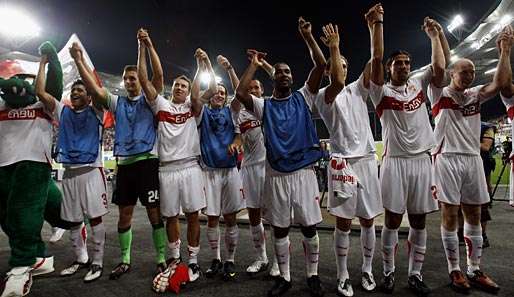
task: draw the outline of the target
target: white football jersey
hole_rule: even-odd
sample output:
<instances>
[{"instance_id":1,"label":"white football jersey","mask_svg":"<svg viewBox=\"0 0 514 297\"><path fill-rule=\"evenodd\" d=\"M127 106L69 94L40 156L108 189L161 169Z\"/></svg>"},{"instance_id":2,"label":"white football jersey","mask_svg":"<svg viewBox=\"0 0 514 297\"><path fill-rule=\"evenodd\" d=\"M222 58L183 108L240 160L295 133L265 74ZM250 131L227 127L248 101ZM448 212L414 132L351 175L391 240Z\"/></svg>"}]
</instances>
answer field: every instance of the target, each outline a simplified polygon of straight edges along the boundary
<instances>
[{"instance_id":1,"label":"white football jersey","mask_svg":"<svg viewBox=\"0 0 514 297\"><path fill-rule=\"evenodd\" d=\"M237 118L237 127L239 128L243 142L244 152L244 156L242 166L247 166L255 164L261 162L265 161L266 156L266 152L264 142L264 137L262 132L261 121L253 114L249 112L242 106Z\"/></svg>"},{"instance_id":2,"label":"white football jersey","mask_svg":"<svg viewBox=\"0 0 514 297\"><path fill-rule=\"evenodd\" d=\"M332 152L340 155L345 158L350 158L361 157L372 154L376 151L373 137L370 125L366 101L370 92L363 86L363 78L362 75L358 80L346 86L337 96L331 104L325 103L325 97L326 87L320 90L315 103L320 115L326 126L330 135L330 140Z\"/></svg>"},{"instance_id":3,"label":"white football jersey","mask_svg":"<svg viewBox=\"0 0 514 297\"><path fill-rule=\"evenodd\" d=\"M158 136L159 140L158 151L159 160L162 162L169 162L200 156L199 136L197 129L195 117L193 113L191 100L188 96L185 103L177 104L159 95L153 103L149 103L158 123Z\"/></svg>"},{"instance_id":4,"label":"white football jersey","mask_svg":"<svg viewBox=\"0 0 514 297\"><path fill-rule=\"evenodd\" d=\"M456 91L448 86L443 88L438 88L430 84L428 91L428 95L431 102L432 112L435 122L435 126L434 133L436 142L436 146L432 149L432 154L445 153L456 153L463 154L480 155L480 133L481 127L480 104L491 98L483 98L480 94L483 85L470 88L462 92Z\"/></svg>"},{"instance_id":5,"label":"white football jersey","mask_svg":"<svg viewBox=\"0 0 514 297\"><path fill-rule=\"evenodd\" d=\"M400 157L407 157L428 151L434 146L434 136L430 123L426 103L426 90L431 81L432 73L430 66L421 76L409 78L406 84L399 86L394 86L389 82L381 86L377 85L370 81L370 95L382 125L382 135L384 146L383 156Z\"/></svg>"},{"instance_id":6,"label":"white football jersey","mask_svg":"<svg viewBox=\"0 0 514 297\"><path fill-rule=\"evenodd\" d=\"M5 101L0 98L0 167L10 165L20 161L31 161L51 163L51 151L53 131L52 130L52 124L56 119L55 110L53 113L47 110L44 104L40 101L23 108L15 109L8 108ZM56 100L54 104L59 104Z\"/></svg>"}]
</instances>

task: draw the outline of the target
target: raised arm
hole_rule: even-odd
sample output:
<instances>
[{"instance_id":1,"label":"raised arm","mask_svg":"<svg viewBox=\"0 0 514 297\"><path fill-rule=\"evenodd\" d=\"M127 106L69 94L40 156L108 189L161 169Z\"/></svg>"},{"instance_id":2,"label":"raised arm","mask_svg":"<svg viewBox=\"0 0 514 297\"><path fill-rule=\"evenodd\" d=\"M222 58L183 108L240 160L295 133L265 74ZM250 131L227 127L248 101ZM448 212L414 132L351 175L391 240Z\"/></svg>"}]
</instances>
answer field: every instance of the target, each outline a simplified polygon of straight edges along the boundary
<instances>
[{"instance_id":1,"label":"raised arm","mask_svg":"<svg viewBox=\"0 0 514 297\"><path fill-rule=\"evenodd\" d=\"M148 48L149 38L147 34L143 29L139 29L137 36L138 40L138 55L137 68L138 78L140 82L142 88L145 94L145 97L148 102L152 102L156 100L158 93L157 89L154 85L148 78L148 74L146 57Z\"/></svg>"},{"instance_id":2,"label":"raised arm","mask_svg":"<svg viewBox=\"0 0 514 297\"><path fill-rule=\"evenodd\" d=\"M164 83L163 70L161 64L160 59L150 38L147 30L141 28L138 32L138 40L145 45L149 55L150 59L152 74L151 82L159 95L163 91L164 87Z\"/></svg>"},{"instance_id":3,"label":"raised arm","mask_svg":"<svg viewBox=\"0 0 514 297\"><path fill-rule=\"evenodd\" d=\"M311 93L317 93L319 89L321 81L322 80L326 65L326 61L324 56L315 39L312 34L312 28L311 23L300 17L298 21L298 29L307 46L308 47L311 59L314 65L310 72L306 83Z\"/></svg>"},{"instance_id":4,"label":"raised arm","mask_svg":"<svg viewBox=\"0 0 514 297\"><path fill-rule=\"evenodd\" d=\"M450 62L451 54L449 45L445 35L443 27L438 22L434 20L434 24L438 32L439 39L441 44L445 60L445 69L447 68Z\"/></svg>"},{"instance_id":5,"label":"raised arm","mask_svg":"<svg viewBox=\"0 0 514 297\"><path fill-rule=\"evenodd\" d=\"M253 111L253 100L251 96L248 91L249 85L255 74L258 68L262 66L262 62L257 54L254 54L251 58L251 62L241 77L240 83L236 89L236 99L242 103L248 111Z\"/></svg>"},{"instance_id":6,"label":"raised arm","mask_svg":"<svg viewBox=\"0 0 514 297\"><path fill-rule=\"evenodd\" d=\"M430 39L432 52L431 53L431 65L433 72L431 83L438 87L442 87L444 78L445 66L445 60L441 42L439 37L439 33L436 26L436 22L432 19L426 16L422 28Z\"/></svg>"},{"instance_id":7,"label":"raised arm","mask_svg":"<svg viewBox=\"0 0 514 297\"><path fill-rule=\"evenodd\" d=\"M341 57L339 47L340 37L339 39L338 26L336 25L328 24L323 27L324 36L321 37L322 42L328 47L330 52L331 72L331 78L330 83L327 87L325 93L325 102L328 104L332 103L344 87L345 79L345 75L343 67L341 61Z\"/></svg>"},{"instance_id":8,"label":"raised arm","mask_svg":"<svg viewBox=\"0 0 514 297\"><path fill-rule=\"evenodd\" d=\"M383 19L384 11L380 3L374 6L365 14L365 18L367 22L370 34L371 54L371 59L370 80L375 84L381 86L384 84L384 72L383 63L384 48L383 31Z\"/></svg>"},{"instance_id":9,"label":"raised arm","mask_svg":"<svg viewBox=\"0 0 514 297\"><path fill-rule=\"evenodd\" d=\"M273 66L266 61L265 58L267 55L267 53L261 52L254 49L248 49L247 52L248 58L251 62L253 56L256 55L257 55L258 59L262 62L262 65L260 66L268 75L271 79L273 76Z\"/></svg>"},{"instance_id":10,"label":"raised arm","mask_svg":"<svg viewBox=\"0 0 514 297\"><path fill-rule=\"evenodd\" d=\"M42 55L39 65L38 74L36 79L35 88L36 94L39 99L45 106L47 110L53 112L55 109L55 99L53 96L46 92L45 88L46 86L46 79L45 68L48 60L46 55Z\"/></svg>"},{"instance_id":11,"label":"raised arm","mask_svg":"<svg viewBox=\"0 0 514 297\"><path fill-rule=\"evenodd\" d=\"M87 89L91 94L94 105L98 107L102 107L107 108L108 106L107 102L108 98L108 94L106 90L99 86L94 75L92 71L87 64L84 59L82 50L78 43L73 43L69 50L70 54L74 60L82 80L84 83Z\"/></svg>"},{"instance_id":12,"label":"raised arm","mask_svg":"<svg viewBox=\"0 0 514 297\"><path fill-rule=\"evenodd\" d=\"M234 93L239 83L239 79L234 69L229 60L225 57L221 55L217 55L217 61L220 66L226 71L229 76L231 83L233 92L234 90Z\"/></svg>"},{"instance_id":13,"label":"raised arm","mask_svg":"<svg viewBox=\"0 0 514 297\"><path fill-rule=\"evenodd\" d=\"M191 98L193 106L193 111L194 111L199 113L204 103L207 103L210 98L217 92L217 87L214 72L211 64L206 52L199 48L195 51L195 56L197 63L197 71L193 80L191 91ZM200 74L204 71L209 72L210 77L208 89L202 93L200 83Z\"/></svg>"},{"instance_id":14,"label":"raised arm","mask_svg":"<svg viewBox=\"0 0 514 297\"><path fill-rule=\"evenodd\" d=\"M511 50L513 42L513 28L509 25L504 28L498 37L499 51L499 59L496 72L495 73L492 82L486 85L480 90L480 94L482 98L488 98L492 97L498 93L498 91L507 89L511 85L512 77L511 67L510 62L510 58Z\"/></svg>"},{"instance_id":15,"label":"raised arm","mask_svg":"<svg viewBox=\"0 0 514 297\"><path fill-rule=\"evenodd\" d=\"M501 90L501 94L506 97L509 98L513 96L514 96L514 85L512 82L512 70L510 62L508 62L509 66L507 70L507 84ZM499 39L498 47L501 51L501 39ZM511 40L514 38L514 36L512 33L510 36ZM510 55L508 59L510 61Z\"/></svg>"}]
</instances>

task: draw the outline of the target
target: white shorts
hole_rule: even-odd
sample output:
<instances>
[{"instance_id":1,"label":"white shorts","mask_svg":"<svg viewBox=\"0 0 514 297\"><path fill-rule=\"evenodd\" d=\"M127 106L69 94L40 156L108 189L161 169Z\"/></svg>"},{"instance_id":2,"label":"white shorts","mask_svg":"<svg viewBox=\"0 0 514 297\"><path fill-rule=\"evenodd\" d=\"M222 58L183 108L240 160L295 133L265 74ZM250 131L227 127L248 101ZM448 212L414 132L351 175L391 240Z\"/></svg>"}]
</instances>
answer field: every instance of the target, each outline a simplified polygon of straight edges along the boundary
<instances>
[{"instance_id":1,"label":"white shorts","mask_svg":"<svg viewBox=\"0 0 514 297\"><path fill-rule=\"evenodd\" d=\"M209 216L219 216L232 213L237 212L245 208L245 201L243 192L242 183L238 170L234 166L234 168L203 169L204 182L204 186L206 198L206 207L203 213Z\"/></svg>"},{"instance_id":2,"label":"white shorts","mask_svg":"<svg viewBox=\"0 0 514 297\"><path fill-rule=\"evenodd\" d=\"M438 200L445 203L453 205L467 204L474 205L481 205L489 202L490 198L487 189L487 185L481 157L477 155L451 154L443 154L434 155L433 172L434 184L436 188L435 195Z\"/></svg>"},{"instance_id":3,"label":"white shorts","mask_svg":"<svg viewBox=\"0 0 514 297\"><path fill-rule=\"evenodd\" d=\"M319 191L317 181L313 168L305 168L289 173L281 173L274 170L267 164L263 200L263 217L273 226L284 228L288 228L293 222L305 226L311 226L320 223L322 220L321 211L319 203Z\"/></svg>"},{"instance_id":4,"label":"white shorts","mask_svg":"<svg viewBox=\"0 0 514 297\"><path fill-rule=\"evenodd\" d=\"M514 160L511 159L511 170L509 180L509 204L514 207Z\"/></svg>"},{"instance_id":5,"label":"white shorts","mask_svg":"<svg viewBox=\"0 0 514 297\"><path fill-rule=\"evenodd\" d=\"M195 212L202 209L206 206L202 168L197 164L183 168L174 168L160 167L159 170L160 196L160 206L161 214L165 217L173 217L178 215L182 211L186 213Z\"/></svg>"},{"instance_id":6,"label":"white shorts","mask_svg":"<svg viewBox=\"0 0 514 297\"><path fill-rule=\"evenodd\" d=\"M351 197L345 200L343 204L333 208L327 207L329 213L335 216L348 219L352 219L356 217L367 219L372 219L383 212L383 207L379 181L378 176L378 169L377 162L374 155L360 158L352 158L346 159L347 164L355 173L359 181L356 193ZM328 205L335 205L330 202L335 198L332 188L333 182L329 172L327 172L328 182Z\"/></svg>"},{"instance_id":7,"label":"white shorts","mask_svg":"<svg viewBox=\"0 0 514 297\"><path fill-rule=\"evenodd\" d=\"M438 205L437 201L432 194L432 173L431 160L429 155L424 153L414 157L384 157L380 171L381 189L384 208L394 213L402 214L406 211L410 214L426 214L438 210Z\"/></svg>"},{"instance_id":8,"label":"white shorts","mask_svg":"<svg viewBox=\"0 0 514 297\"><path fill-rule=\"evenodd\" d=\"M61 218L66 221L73 222L84 222L84 216L90 219L100 217L108 213L108 205L105 176L102 168L92 167L81 167L83 168L67 169L64 171L62 183L63 193L63 199L61 205Z\"/></svg>"},{"instance_id":9,"label":"white shorts","mask_svg":"<svg viewBox=\"0 0 514 297\"><path fill-rule=\"evenodd\" d=\"M245 199L247 208L262 208L262 196L264 187L265 173L265 161L246 166L241 167L241 176L242 180Z\"/></svg>"}]
</instances>

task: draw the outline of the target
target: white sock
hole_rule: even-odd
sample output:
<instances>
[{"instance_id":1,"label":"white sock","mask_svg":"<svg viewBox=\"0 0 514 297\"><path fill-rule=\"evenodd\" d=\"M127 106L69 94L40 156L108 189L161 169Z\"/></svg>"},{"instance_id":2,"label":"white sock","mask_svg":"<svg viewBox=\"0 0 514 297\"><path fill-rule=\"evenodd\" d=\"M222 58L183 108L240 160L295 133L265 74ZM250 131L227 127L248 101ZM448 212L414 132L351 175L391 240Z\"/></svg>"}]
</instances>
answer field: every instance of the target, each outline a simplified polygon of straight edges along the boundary
<instances>
[{"instance_id":1,"label":"white sock","mask_svg":"<svg viewBox=\"0 0 514 297\"><path fill-rule=\"evenodd\" d=\"M104 249L106 236L106 230L105 226L103 222L102 222L97 225L92 227L92 240L94 244L94 250L92 260L92 264L96 264L102 266L103 266Z\"/></svg>"},{"instance_id":2,"label":"white sock","mask_svg":"<svg viewBox=\"0 0 514 297\"><path fill-rule=\"evenodd\" d=\"M207 226L207 234L209 245L213 254L213 259L216 259L221 260L220 249L220 233L219 226L217 226L213 228Z\"/></svg>"},{"instance_id":3,"label":"white sock","mask_svg":"<svg viewBox=\"0 0 514 297\"><path fill-rule=\"evenodd\" d=\"M82 263L86 263L89 259L86 242L87 240L87 233L86 228L84 224L76 227L70 230L70 238L74 252L76 257L76 261Z\"/></svg>"},{"instance_id":4,"label":"white sock","mask_svg":"<svg viewBox=\"0 0 514 297\"><path fill-rule=\"evenodd\" d=\"M314 275L318 274L319 251L319 238L317 233L311 238L304 237L303 241L303 245L305 253L306 273L308 278Z\"/></svg>"},{"instance_id":5,"label":"white sock","mask_svg":"<svg viewBox=\"0 0 514 297\"><path fill-rule=\"evenodd\" d=\"M225 241L226 257L226 261L234 262L235 254L238 242L239 236L239 230L237 225L230 227L226 226L225 229L225 233L224 237Z\"/></svg>"},{"instance_id":6,"label":"white sock","mask_svg":"<svg viewBox=\"0 0 514 297\"><path fill-rule=\"evenodd\" d=\"M466 245L467 255L467 261L468 269L467 267L468 274L472 274L475 270L479 270L481 254L482 254L483 237L482 236L482 229L480 224L476 225L472 225L466 222L464 224L464 236Z\"/></svg>"},{"instance_id":7,"label":"white sock","mask_svg":"<svg viewBox=\"0 0 514 297\"><path fill-rule=\"evenodd\" d=\"M361 229L360 239L361 245L361 249L363 261L362 268L362 272L372 273L372 262L374 253L375 243L376 243L375 226L373 225L369 228L361 226L360 231Z\"/></svg>"},{"instance_id":8,"label":"white sock","mask_svg":"<svg viewBox=\"0 0 514 297\"><path fill-rule=\"evenodd\" d=\"M268 262L266 251L265 236L264 227L262 223L261 221L261 223L255 226L250 226L250 229L252 237L255 250L257 255L257 259L264 262Z\"/></svg>"},{"instance_id":9,"label":"white sock","mask_svg":"<svg viewBox=\"0 0 514 297\"><path fill-rule=\"evenodd\" d=\"M191 246L188 245L188 253L189 257L188 260L188 264L198 263L197 262L197 260L200 249L200 246L195 247Z\"/></svg>"},{"instance_id":10,"label":"white sock","mask_svg":"<svg viewBox=\"0 0 514 297\"><path fill-rule=\"evenodd\" d=\"M414 275L421 275L421 271L424 260L426 250L426 246L427 234L426 229L415 229L411 227L409 230L408 240L409 252L409 263L408 274L409 276Z\"/></svg>"},{"instance_id":11,"label":"white sock","mask_svg":"<svg viewBox=\"0 0 514 297\"><path fill-rule=\"evenodd\" d=\"M289 237L287 236L283 238L275 238L275 251L278 264L281 276L287 281L291 281L289 268L290 254L290 246Z\"/></svg>"},{"instance_id":12,"label":"white sock","mask_svg":"<svg viewBox=\"0 0 514 297\"><path fill-rule=\"evenodd\" d=\"M181 241L179 238L177 241L173 242L168 242L168 246L170 250L171 250L170 255L172 258L176 259L180 258L180 251Z\"/></svg>"},{"instance_id":13,"label":"white sock","mask_svg":"<svg viewBox=\"0 0 514 297\"><path fill-rule=\"evenodd\" d=\"M336 258L337 276L338 280L344 280L348 278L349 274L347 268L347 259L349 251L350 243L349 235L351 230L345 232L341 230L336 227L334 233L334 250Z\"/></svg>"},{"instance_id":14,"label":"white sock","mask_svg":"<svg viewBox=\"0 0 514 297\"><path fill-rule=\"evenodd\" d=\"M387 274L391 272L394 272L395 268L395 254L397 250L398 244L398 229L389 229L384 225L382 229L381 237L382 247L383 269L384 273Z\"/></svg>"},{"instance_id":15,"label":"white sock","mask_svg":"<svg viewBox=\"0 0 514 297\"><path fill-rule=\"evenodd\" d=\"M457 230L451 231L446 230L442 225L441 228L441 236L447 260L449 273L456 270L460 271L459 258L459 242L457 232Z\"/></svg>"}]
</instances>

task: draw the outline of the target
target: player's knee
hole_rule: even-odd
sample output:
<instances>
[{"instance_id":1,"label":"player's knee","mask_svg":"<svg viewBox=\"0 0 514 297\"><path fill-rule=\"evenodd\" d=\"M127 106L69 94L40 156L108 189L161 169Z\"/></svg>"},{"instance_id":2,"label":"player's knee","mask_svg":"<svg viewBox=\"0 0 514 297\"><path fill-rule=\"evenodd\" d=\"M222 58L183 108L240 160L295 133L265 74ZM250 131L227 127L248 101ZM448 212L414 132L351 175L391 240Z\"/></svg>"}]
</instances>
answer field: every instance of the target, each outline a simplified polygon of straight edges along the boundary
<instances>
[{"instance_id":1,"label":"player's knee","mask_svg":"<svg viewBox=\"0 0 514 297\"><path fill-rule=\"evenodd\" d=\"M214 228L218 226L219 224L219 217L217 216L208 216L208 219L207 224L209 228Z\"/></svg>"},{"instance_id":2,"label":"player's knee","mask_svg":"<svg viewBox=\"0 0 514 297\"><path fill-rule=\"evenodd\" d=\"M352 220L350 219L348 219L337 217L336 221L336 225L337 229L342 231L345 232L349 231L351 227L351 224Z\"/></svg>"},{"instance_id":3,"label":"player's knee","mask_svg":"<svg viewBox=\"0 0 514 297\"><path fill-rule=\"evenodd\" d=\"M409 223L412 228L417 229L424 229L425 227L426 215L422 214L420 215L409 215Z\"/></svg>"},{"instance_id":4,"label":"player's knee","mask_svg":"<svg viewBox=\"0 0 514 297\"><path fill-rule=\"evenodd\" d=\"M372 227L374 222L374 221L373 217L372 219L359 218L360 225L363 227L368 228Z\"/></svg>"},{"instance_id":5,"label":"player's knee","mask_svg":"<svg viewBox=\"0 0 514 297\"><path fill-rule=\"evenodd\" d=\"M91 218L89 220L90 226L93 227L99 225L101 222L102 224L102 217L100 216L101 217Z\"/></svg>"},{"instance_id":6,"label":"player's knee","mask_svg":"<svg viewBox=\"0 0 514 297\"><path fill-rule=\"evenodd\" d=\"M301 229L302 234L307 238L311 238L315 236L317 233L316 229L316 225L311 225L313 226L302 226Z\"/></svg>"},{"instance_id":7,"label":"player's knee","mask_svg":"<svg viewBox=\"0 0 514 297\"><path fill-rule=\"evenodd\" d=\"M273 227L273 234L276 239L280 239L285 237L288 236L289 228L282 228L274 226Z\"/></svg>"}]
</instances>

